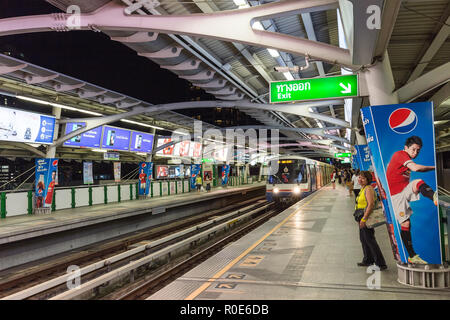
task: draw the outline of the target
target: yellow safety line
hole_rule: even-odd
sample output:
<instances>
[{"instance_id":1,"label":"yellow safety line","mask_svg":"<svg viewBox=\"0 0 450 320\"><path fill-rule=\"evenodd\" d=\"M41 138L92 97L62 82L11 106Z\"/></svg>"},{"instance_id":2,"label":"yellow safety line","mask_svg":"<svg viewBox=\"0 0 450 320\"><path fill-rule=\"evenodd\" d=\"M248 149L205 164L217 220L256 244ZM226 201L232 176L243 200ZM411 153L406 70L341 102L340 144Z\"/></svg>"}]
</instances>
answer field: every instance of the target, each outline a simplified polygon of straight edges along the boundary
<instances>
[{"instance_id":1,"label":"yellow safety line","mask_svg":"<svg viewBox=\"0 0 450 320\"><path fill-rule=\"evenodd\" d=\"M191 300L195 299L198 295L208 288L211 284L213 282L219 278L239 261L252 250L289 220L292 216L298 213L298 210L310 203L317 195L321 191L325 189L321 189L308 201L303 204L291 214L276 226L260 239L248 248L240 255L231 262L206 282L187 297L183 300Z\"/></svg>"}]
</instances>

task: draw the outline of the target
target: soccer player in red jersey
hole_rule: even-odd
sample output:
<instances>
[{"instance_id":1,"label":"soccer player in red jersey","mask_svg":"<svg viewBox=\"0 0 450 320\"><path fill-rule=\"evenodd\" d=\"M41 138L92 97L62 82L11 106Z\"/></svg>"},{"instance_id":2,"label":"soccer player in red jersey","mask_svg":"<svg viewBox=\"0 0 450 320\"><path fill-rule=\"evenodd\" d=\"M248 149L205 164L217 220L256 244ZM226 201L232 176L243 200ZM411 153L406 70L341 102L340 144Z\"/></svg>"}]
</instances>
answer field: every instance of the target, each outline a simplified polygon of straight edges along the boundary
<instances>
[{"instance_id":1,"label":"soccer player in red jersey","mask_svg":"<svg viewBox=\"0 0 450 320\"><path fill-rule=\"evenodd\" d=\"M52 203L54 190L55 184L56 171L52 171L52 178L47 190L47 194L45 200L45 207L49 207Z\"/></svg>"},{"instance_id":2,"label":"soccer player in red jersey","mask_svg":"<svg viewBox=\"0 0 450 320\"><path fill-rule=\"evenodd\" d=\"M405 143L404 150L398 151L394 153L387 167L386 174L392 201L395 216L401 227L401 237L409 256L407 260L411 263L426 264L428 263L422 259L415 252L412 245L410 217L413 213L409 204L412 201L416 201L420 199L420 194L430 199L437 205L437 193L421 179L417 179L410 181L410 171L421 172L427 172L435 169L435 166L427 166L414 163L413 161L419 154L423 144L421 138L417 136L410 136Z\"/></svg>"},{"instance_id":3,"label":"soccer player in red jersey","mask_svg":"<svg viewBox=\"0 0 450 320\"><path fill-rule=\"evenodd\" d=\"M138 178L140 182L140 188L141 190L145 190L146 186L146 176L148 176L144 173L144 169L141 169L141 171Z\"/></svg>"}]
</instances>

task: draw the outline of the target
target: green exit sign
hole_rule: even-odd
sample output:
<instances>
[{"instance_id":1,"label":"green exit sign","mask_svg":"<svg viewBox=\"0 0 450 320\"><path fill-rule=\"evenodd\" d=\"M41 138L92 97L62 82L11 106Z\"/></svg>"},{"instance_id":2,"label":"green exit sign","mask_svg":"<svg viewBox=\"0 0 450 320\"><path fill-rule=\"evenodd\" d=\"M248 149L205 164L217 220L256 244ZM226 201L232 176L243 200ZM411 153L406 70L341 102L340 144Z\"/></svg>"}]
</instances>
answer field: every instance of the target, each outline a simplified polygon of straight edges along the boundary
<instances>
[{"instance_id":1,"label":"green exit sign","mask_svg":"<svg viewBox=\"0 0 450 320\"><path fill-rule=\"evenodd\" d=\"M337 76L294 80L286 81L278 81L270 82L270 103L277 103L310 100L318 100L338 98L354 97L358 96L358 75L344 75L342 76Z\"/></svg>"},{"instance_id":2,"label":"green exit sign","mask_svg":"<svg viewBox=\"0 0 450 320\"><path fill-rule=\"evenodd\" d=\"M335 153L335 157L338 158L344 158L351 157L351 153Z\"/></svg>"}]
</instances>

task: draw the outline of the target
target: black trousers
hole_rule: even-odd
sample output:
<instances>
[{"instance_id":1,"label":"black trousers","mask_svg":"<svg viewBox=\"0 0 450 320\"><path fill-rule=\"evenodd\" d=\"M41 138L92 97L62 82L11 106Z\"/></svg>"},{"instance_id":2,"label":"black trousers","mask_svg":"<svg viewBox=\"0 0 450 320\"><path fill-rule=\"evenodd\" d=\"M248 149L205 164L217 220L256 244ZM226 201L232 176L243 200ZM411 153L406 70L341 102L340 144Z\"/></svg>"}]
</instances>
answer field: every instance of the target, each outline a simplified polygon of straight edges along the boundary
<instances>
[{"instance_id":1,"label":"black trousers","mask_svg":"<svg viewBox=\"0 0 450 320\"><path fill-rule=\"evenodd\" d=\"M375 233L374 229L370 229L365 227L360 229L360 239L362 246L364 257L362 262L366 264L371 264L375 263L376 265L381 267L386 265L383 255L379 247L375 238Z\"/></svg>"}]
</instances>

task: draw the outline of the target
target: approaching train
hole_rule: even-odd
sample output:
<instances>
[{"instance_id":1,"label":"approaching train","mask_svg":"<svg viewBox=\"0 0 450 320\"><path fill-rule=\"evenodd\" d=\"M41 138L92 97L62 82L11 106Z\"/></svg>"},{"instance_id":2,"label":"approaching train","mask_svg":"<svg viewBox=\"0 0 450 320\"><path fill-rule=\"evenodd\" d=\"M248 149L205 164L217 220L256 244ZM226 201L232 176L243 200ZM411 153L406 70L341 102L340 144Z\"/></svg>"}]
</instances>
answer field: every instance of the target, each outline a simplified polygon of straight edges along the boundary
<instances>
[{"instance_id":1,"label":"approaching train","mask_svg":"<svg viewBox=\"0 0 450 320\"><path fill-rule=\"evenodd\" d=\"M330 182L332 172L334 167L328 164L314 160L299 156L282 156L274 158L269 161L269 168L268 177L266 185L266 199L269 201L281 202L285 203L297 201L319 189Z\"/></svg>"}]
</instances>

